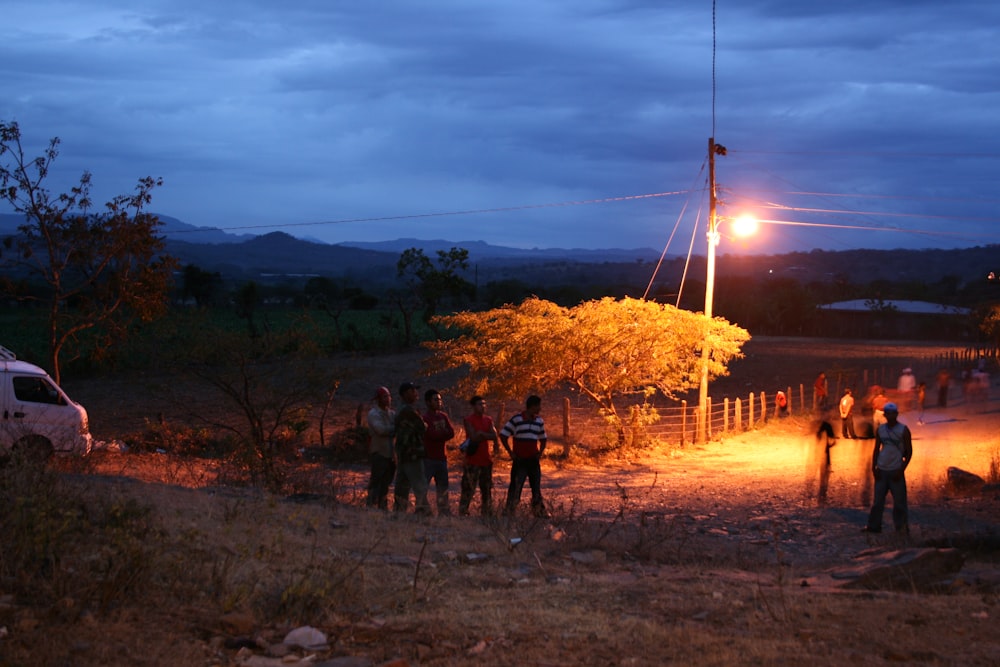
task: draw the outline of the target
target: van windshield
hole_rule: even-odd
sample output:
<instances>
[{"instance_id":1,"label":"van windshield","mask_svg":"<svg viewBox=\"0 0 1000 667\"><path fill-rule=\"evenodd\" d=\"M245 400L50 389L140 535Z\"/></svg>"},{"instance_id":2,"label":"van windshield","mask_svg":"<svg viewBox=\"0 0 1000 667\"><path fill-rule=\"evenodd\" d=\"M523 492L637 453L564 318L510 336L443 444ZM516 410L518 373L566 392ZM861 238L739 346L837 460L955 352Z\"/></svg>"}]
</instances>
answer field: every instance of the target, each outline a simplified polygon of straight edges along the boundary
<instances>
[{"instance_id":1,"label":"van windshield","mask_svg":"<svg viewBox=\"0 0 1000 667\"><path fill-rule=\"evenodd\" d=\"M44 378L25 376L12 378L14 393L17 400L24 402L64 405L65 401L56 387Z\"/></svg>"}]
</instances>

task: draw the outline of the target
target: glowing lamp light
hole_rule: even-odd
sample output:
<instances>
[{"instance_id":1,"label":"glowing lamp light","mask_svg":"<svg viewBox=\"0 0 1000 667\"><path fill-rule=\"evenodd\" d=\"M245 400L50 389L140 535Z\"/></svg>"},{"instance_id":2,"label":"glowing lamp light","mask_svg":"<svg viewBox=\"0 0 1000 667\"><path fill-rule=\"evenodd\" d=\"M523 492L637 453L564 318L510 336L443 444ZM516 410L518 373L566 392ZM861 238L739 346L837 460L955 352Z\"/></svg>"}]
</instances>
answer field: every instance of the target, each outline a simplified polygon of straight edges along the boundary
<instances>
[{"instance_id":1,"label":"glowing lamp light","mask_svg":"<svg viewBox=\"0 0 1000 667\"><path fill-rule=\"evenodd\" d=\"M732 220L732 230L735 235L741 237L747 237L757 233L759 226L759 221L753 216L748 214L744 214Z\"/></svg>"}]
</instances>

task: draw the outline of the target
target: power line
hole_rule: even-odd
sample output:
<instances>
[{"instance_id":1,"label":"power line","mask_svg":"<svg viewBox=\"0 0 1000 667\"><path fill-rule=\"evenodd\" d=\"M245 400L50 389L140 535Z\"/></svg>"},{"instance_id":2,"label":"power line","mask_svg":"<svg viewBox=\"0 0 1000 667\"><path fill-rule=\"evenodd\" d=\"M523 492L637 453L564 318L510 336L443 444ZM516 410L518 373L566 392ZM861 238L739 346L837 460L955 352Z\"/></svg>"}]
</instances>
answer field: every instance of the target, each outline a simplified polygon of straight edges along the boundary
<instances>
[{"instance_id":1,"label":"power line","mask_svg":"<svg viewBox=\"0 0 1000 667\"><path fill-rule=\"evenodd\" d=\"M536 209L586 205L656 198L686 194L691 191L680 191L653 193L553 203L537 204L479 209L385 216L295 223L262 224L225 227L200 228L188 230L180 230L175 233L196 233L210 231L226 231L260 229L264 228L268 229L328 225L365 222L374 222L481 214Z\"/></svg>"},{"instance_id":2,"label":"power line","mask_svg":"<svg viewBox=\"0 0 1000 667\"><path fill-rule=\"evenodd\" d=\"M916 234L932 236L955 237L962 238L967 236L959 232L952 232L932 230L911 229L907 229L896 227L876 227L868 225L852 225L781 220L758 219L758 222L768 224L792 226L871 231Z\"/></svg>"},{"instance_id":3,"label":"power line","mask_svg":"<svg viewBox=\"0 0 1000 667\"><path fill-rule=\"evenodd\" d=\"M939 158L956 158L995 159L1000 158L1000 153L976 153L910 152L857 151L774 151L752 150L737 150L729 151L742 155L788 155L817 156L857 156L880 157L898 157L907 158L916 157Z\"/></svg>"},{"instance_id":4,"label":"power line","mask_svg":"<svg viewBox=\"0 0 1000 667\"><path fill-rule=\"evenodd\" d=\"M865 211L838 209L828 209L793 207L770 203L763 203L758 205L761 208L799 212L857 215L870 216L937 219L946 220L963 220L983 222L1000 222L1000 218L972 216L940 215L870 211Z\"/></svg>"},{"instance_id":5,"label":"power line","mask_svg":"<svg viewBox=\"0 0 1000 667\"><path fill-rule=\"evenodd\" d=\"M755 189L756 192L800 196L811 196L841 198L874 199L941 202L967 202L972 201L983 204L1000 204L1000 200L990 199L980 199L970 200L966 198L911 195L889 195L854 193L836 193L822 192L761 190Z\"/></svg>"}]
</instances>

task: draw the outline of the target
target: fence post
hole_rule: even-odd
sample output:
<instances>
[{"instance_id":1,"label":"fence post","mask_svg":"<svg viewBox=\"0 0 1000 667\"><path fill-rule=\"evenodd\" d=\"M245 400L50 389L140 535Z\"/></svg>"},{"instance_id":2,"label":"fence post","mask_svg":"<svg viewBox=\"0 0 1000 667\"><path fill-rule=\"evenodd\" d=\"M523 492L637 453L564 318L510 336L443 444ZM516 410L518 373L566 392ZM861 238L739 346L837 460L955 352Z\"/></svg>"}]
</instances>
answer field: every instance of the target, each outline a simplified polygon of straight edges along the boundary
<instances>
[{"instance_id":1,"label":"fence post","mask_svg":"<svg viewBox=\"0 0 1000 667\"><path fill-rule=\"evenodd\" d=\"M686 430L687 414L687 403L686 399L681 401L681 406L680 447L684 447L685 443Z\"/></svg>"},{"instance_id":2,"label":"fence post","mask_svg":"<svg viewBox=\"0 0 1000 667\"><path fill-rule=\"evenodd\" d=\"M750 392L748 400L748 428L751 429L753 428L755 420L754 415L754 393Z\"/></svg>"},{"instance_id":3,"label":"fence post","mask_svg":"<svg viewBox=\"0 0 1000 667\"><path fill-rule=\"evenodd\" d=\"M640 409L638 405L632 405L630 412L630 420L631 444L633 448L642 444L642 434L639 434Z\"/></svg>"},{"instance_id":4,"label":"fence post","mask_svg":"<svg viewBox=\"0 0 1000 667\"><path fill-rule=\"evenodd\" d=\"M706 427L706 442L712 438L711 415L712 417L712 400L711 396L708 396L706 402L704 420Z\"/></svg>"},{"instance_id":5,"label":"fence post","mask_svg":"<svg viewBox=\"0 0 1000 667\"><path fill-rule=\"evenodd\" d=\"M735 416L734 414L736 428L737 432L742 430L742 402L739 397L735 399Z\"/></svg>"},{"instance_id":6,"label":"fence post","mask_svg":"<svg viewBox=\"0 0 1000 667\"><path fill-rule=\"evenodd\" d=\"M804 384L800 383L799 387L800 395L800 410L802 413L806 413L805 397L805 393Z\"/></svg>"},{"instance_id":7,"label":"fence post","mask_svg":"<svg viewBox=\"0 0 1000 667\"><path fill-rule=\"evenodd\" d=\"M729 422L729 400L727 396L723 402L723 409L724 413L723 418L723 431L727 433L730 429Z\"/></svg>"},{"instance_id":8,"label":"fence post","mask_svg":"<svg viewBox=\"0 0 1000 667\"><path fill-rule=\"evenodd\" d=\"M767 421L766 393L762 391L760 394L760 413L762 421Z\"/></svg>"}]
</instances>

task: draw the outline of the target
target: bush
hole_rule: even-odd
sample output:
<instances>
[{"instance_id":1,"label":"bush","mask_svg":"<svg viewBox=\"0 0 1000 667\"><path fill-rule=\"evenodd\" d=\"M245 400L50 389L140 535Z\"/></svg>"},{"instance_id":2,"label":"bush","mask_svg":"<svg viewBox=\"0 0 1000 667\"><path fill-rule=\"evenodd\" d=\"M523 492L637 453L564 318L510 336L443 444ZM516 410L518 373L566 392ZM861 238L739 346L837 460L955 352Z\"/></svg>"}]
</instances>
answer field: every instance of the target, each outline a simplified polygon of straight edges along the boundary
<instances>
[{"instance_id":1,"label":"bush","mask_svg":"<svg viewBox=\"0 0 1000 667\"><path fill-rule=\"evenodd\" d=\"M75 608L105 611L143 588L155 565L157 529L149 509L132 499L87 498L68 487L57 474L40 463L14 457L0 472L0 579L13 585L22 603L44 607L66 598L76 600Z\"/></svg>"}]
</instances>

